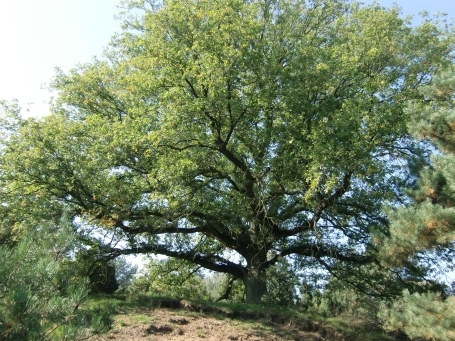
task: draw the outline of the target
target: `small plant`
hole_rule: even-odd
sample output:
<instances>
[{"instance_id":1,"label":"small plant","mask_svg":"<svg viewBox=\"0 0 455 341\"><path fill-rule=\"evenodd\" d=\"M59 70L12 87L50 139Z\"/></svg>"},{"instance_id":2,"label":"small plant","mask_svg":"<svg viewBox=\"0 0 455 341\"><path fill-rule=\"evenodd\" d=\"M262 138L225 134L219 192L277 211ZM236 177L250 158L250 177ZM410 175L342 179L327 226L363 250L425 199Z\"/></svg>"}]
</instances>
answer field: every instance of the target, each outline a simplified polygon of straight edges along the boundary
<instances>
[{"instance_id":1,"label":"small plant","mask_svg":"<svg viewBox=\"0 0 455 341\"><path fill-rule=\"evenodd\" d=\"M133 323L139 323L146 324L152 322L153 322L154 319L152 317L145 315L133 315L129 317L130 322Z\"/></svg>"},{"instance_id":2,"label":"small plant","mask_svg":"<svg viewBox=\"0 0 455 341\"><path fill-rule=\"evenodd\" d=\"M196 329L196 333L197 337L201 338L205 338L205 333L204 329L201 328L203 327L197 327Z\"/></svg>"}]
</instances>

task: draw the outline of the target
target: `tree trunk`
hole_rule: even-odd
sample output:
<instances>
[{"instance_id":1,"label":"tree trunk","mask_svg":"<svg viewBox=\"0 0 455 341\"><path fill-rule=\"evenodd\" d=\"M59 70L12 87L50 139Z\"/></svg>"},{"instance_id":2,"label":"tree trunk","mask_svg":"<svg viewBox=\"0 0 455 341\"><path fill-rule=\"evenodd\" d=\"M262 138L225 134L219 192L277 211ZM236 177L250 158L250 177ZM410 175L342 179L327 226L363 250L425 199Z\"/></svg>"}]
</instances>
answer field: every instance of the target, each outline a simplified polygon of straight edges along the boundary
<instances>
[{"instance_id":1,"label":"tree trunk","mask_svg":"<svg viewBox=\"0 0 455 341\"><path fill-rule=\"evenodd\" d=\"M245 288L246 299L246 303L251 303L255 304L260 303L262 298L267 292L266 285L266 277L265 270L261 270L258 268L248 267L248 272L244 276L243 281Z\"/></svg>"},{"instance_id":2,"label":"tree trunk","mask_svg":"<svg viewBox=\"0 0 455 341\"><path fill-rule=\"evenodd\" d=\"M260 224L251 220L249 228L251 243L247 248L245 254L247 263L246 270L243 277L243 282L245 287L246 303L251 303L256 304L260 303L262 298L267 293L266 282L266 272L265 266L267 258L267 248L264 243L260 243L261 238L259 238L260 232L261 231Z\"/></svg>"}]
</instances>

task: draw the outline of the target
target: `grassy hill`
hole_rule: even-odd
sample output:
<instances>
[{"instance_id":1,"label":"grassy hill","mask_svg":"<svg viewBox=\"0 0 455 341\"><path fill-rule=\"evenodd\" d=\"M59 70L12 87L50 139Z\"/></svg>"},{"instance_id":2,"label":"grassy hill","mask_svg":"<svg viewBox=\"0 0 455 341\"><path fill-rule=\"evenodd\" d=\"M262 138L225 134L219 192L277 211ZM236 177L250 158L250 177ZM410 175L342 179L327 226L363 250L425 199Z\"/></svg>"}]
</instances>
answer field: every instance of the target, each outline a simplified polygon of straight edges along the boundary
<instances>
[{"instance_id":1,"label":"grassy hill","mask_svg":"<svg viewBox=\"0 0 455 341\"><path fill-rule=\"evenodd\" d=\"M316 341L322 340L331 341L358 341L362 340L383 341L403 340L402 336L387 334L370 321L366 321L352 316L342 316L335 318L326 318L307 315L288 308L265 305L246 305L204 302L199 302L139 295L134 297L125 297L117 296L108 298L98 297L92 298L88 303L91 307L114 303L115 311L113 329L106 334L95 336L93 340L156 341L187 340L216 340L261 341L295 340Z\"/></svg>"}]
</instances>

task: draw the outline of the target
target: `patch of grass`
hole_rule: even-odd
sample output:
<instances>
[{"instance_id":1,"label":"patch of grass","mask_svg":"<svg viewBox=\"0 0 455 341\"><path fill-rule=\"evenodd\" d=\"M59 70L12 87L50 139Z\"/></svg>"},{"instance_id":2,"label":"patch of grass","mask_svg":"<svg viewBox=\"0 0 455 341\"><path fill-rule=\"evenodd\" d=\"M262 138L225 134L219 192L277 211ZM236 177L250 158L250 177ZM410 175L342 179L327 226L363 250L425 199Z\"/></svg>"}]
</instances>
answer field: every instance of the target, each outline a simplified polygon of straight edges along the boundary
<instances>
[{"instance_id":1,"label":"patch of grass","mask_svg":"<svg viewBox=\"0 0 455 341\"><path fill-rule=\"evenodd\" d=\"M247 312L251 313L262 314L272 312L279 314L283 314L294 315L298 312L295 307L290 307L281 305L263 304L251 304L239 303L219 302L201 301L195 300L191 302L198 305L209 307L214 307L230 312Z\"/></svg>"},{"instance_id":2,"label":"patch of grass","mask_svg":"<svg viewBox=\"0 0 455 341\"><path fill-rule=\"evenodd\" d=\"M332 318L328 318L324 321L335 329L348 337L350 340L357 341L369 340L370 341L390 341L397 340L392 335L388 334L382 329L377 325L370 322L364 321L358 318L354 317L336 317Z\"/></svg>"},{"instance_id":3,"label":"patch of grass","mask_svg":"<svg viewBox=\"0 0 455 341\"><path fill-rule=\"evenodd\" d=\"M318 315L304 313L293 307L289 307L277 305L253 304L235 304L220 302L216 303L210 302L198 301L197 303L205 307L215 307L226 312L228 316L230 315L232 319L231 325L244 329L252 328L256 323L258 318L267 317L271 316L273 321L275 316L279 319L286 316L290 322L300 319L304 319L310 321L318 323L322 325L329 326L338 332L346 336L351 340L360 341L366 340L375 341L392 341L397 340L393 336L384 332L379 326L374 324L370 321L365 321L361 319L350 316L346 317L342 316L335 318L329 318ZM255 329L270 332L275 329L267 325L256 326ZM214 316L217 314L210 314Z\"/></svg>"},{"instance_id":4,"label":"patch of grass","mask_svg":"<svg viewBox=\"0 0 455 341\"><path fill-rule=\"evenodd\" d=\"M153 316L151 316L140 314L136 314L138 315L132 315L128 316L130 323L134 324L138 323L145 324L153 322L155 320Z\"/></svg>"},{"instance_id":5,"label":"patch of grass","mask_svg":"<svg viewBox=\"0 0 455 341\"><path fill-rule=\"evenodd\" d=\"M85 303L85 307L90 308L98 307L102 306L113 305L117 306L118 302L114 295L93 294L95 295L90 295L88 299Z\"/></svg>"},{"instance_id":6,"label":"patch of grass","mask_svg":"<svg viewBox=\"0 0 455 341\"><path fill-rule=\"evenodd\" d=\"M205 338L205 333L204 329L200 327L196 327L196 333L197 337L201 338Z\"/></svg>"},{"instance_id":7,"label":"patch of grass","mask_svg":"<svg viewBox=\"0 0 455 341\"><path fill-rule=\"evenodd\" d=\"M128 325L124 320L120 320L119 319L118 324L120 327L124 327Z\"/></svg>"}]
</instances>

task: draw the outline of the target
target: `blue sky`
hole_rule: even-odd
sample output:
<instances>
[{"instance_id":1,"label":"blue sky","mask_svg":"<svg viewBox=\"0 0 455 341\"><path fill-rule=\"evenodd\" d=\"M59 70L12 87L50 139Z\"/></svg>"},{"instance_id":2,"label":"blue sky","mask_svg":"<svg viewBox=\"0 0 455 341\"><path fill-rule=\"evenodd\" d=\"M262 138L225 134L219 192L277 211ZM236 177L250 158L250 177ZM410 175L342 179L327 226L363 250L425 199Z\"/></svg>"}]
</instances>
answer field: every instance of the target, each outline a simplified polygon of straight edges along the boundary
<instances>
[{"instance_id":1,"label":"blue sky","mask_svg":"<svg viewBox=\"0 0 455 341\"><path fill-rule=\"evenodd\" d=\"M0 0L0 99L10 100L15 97L24 108L29 107L31 116L41 116L47 114L47 103L50 95L46 90L41 90L41 85L51 79L57 66L64 70L68 70L77 64L88 62L95 56L101 56L103 48L107 46L111 36L116 32L120 31L121 22L113 18L120 10L117 6L121 0ZM432 14L436 12L447 12L449 18L455 18L455 0L379 0L380 5L389 7L396 3L403 9L403 15L416 15L423 10L427 10ZM363 1L369 3L373 1Z\"/></svg>"}]
</instances>

